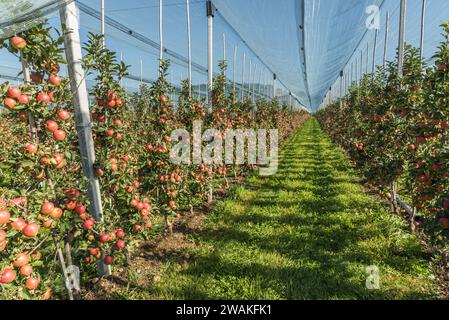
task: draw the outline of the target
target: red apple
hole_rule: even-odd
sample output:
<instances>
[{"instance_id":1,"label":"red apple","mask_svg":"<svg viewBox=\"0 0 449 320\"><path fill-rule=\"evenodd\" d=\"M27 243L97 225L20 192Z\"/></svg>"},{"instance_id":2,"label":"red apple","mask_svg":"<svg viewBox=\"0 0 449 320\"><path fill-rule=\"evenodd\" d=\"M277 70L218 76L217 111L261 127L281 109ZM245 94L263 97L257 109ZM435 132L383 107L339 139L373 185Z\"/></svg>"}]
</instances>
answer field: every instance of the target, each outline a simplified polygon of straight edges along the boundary
<instances>
[{"instance_id":1,"label":"red apple","mask_svg":"<svg viewBox=\"0 0 449 320\"><path fill-rule=\"evenodd\" d=\"M440 225L444 228L442 229L448 230L449 228L449 218L445 217L443 217L439 219L439 221Z\"/></svg>"},{"instance_id":2,"label":"red apple","mask_svg":"<svg viewBox=\"0 0 449 320\"><path fill-rule=\"evenodd\" d=\"M5 98L3 102L3 105L10 110L14 110L15 107L17 103L16 100L15 100L11 98Z\"/></svg>"},{"instance_id":3,"label":"red apple","mask_svg":"<svg viewBox=\"0 0 449 320\"><path fill-rule=\"evenodd\" d=\"M70 113L67 111L63 109L61 109L57 114L58 118L62 121L65 121L69 119L70 117Z\"/></svg>"},{"instance_id":4,"label":"red apple","mask_svg":"<svg viewBox=\"0 0 449 320\"><path fill-rule=\"evenodd\" d=\"M31 291L37 289L40 283L39 279L32 277L31 277L26 280L26 285L27 289Z\"/></svg>"},{"instance_id":5,"label":"red apple","mask_svg":"<svg viewBox=\"0 0 449 320\"><path fill-rule=\"evenodd\" d=\"M445 199L443 202L443 207L445 210L449 210L449 199Z\"/></svg>"},{"instance_id":6,"label":"red apple","mask_svg":"<svg viewBox=\"0 0 449 320\"><path fill-rule=\"evenodd\" d=\"M114 257L109 255L107 257L106 255L103 261L104 261L104 264L109 265L113 263Z\"/></svg>"},{"instance_id":7,"label":"red apple","mask_svg":"<svg viewBox=\"0 0 449 320\"><path fill-rule=\"evenodd\" d=\"M34 223L30 223L23 228L22 233L26 236L31 238L35 237L38 233L40 229L40 227L38 224Z\"/></svg>"},{"instance_id":8,"label":"red apple","mask_svg":"<svg viewBox=\"0 0 449 320\"><path fill-rule=\"evenodd\" d=\"M10 87L9 89L8 87L7 93L8 97L15 99L18 99L20 97L21 93L20 89L16 87Z\"/></svg>"},{"instance_id":9,"label":"red apple","mask_svg":"<svg viewBox=\"0 0 449 320\"><path fill-rule=\"evenodd\" d=\"M46 214L48 215L52 213L55 208L54 204L51 202L44 202L41 208L41 213Z\"/></svg>"},{"instance_id":10,"label":"red apple","mask_svg":"<svg viewBox=\"0 0 449 320\"><path fill-rule=\"evenodd\" d=\"M9 222L10 218L10 213L8 211L4 210L0 210L0 224L5 224Z\"/></svg>"},{"instance_id":11,"label":"red apple","mask_svg":"<svg viewBox=\"0 0 449 320\"><path fill-rule=\"evenodd\" d=\"M38 149L36 145L32 144L29 144L25 146L25 150L29 152L31 154L36 153Z\"/></svg>"},{"instance_id":12,"label":"red apple","mask_svg":"<svg viewBox=\"0 0 449 320\"><path fill-rule=\"evenodd\" d=\"M17 50L21 50L25 48L27 44L27 42L22 38L18 36L15 36L11 38L11 43L12 47L16 49Z\"/></svg>"},{"instance_id":13,"label":"red apple","mask_svg":"<svg viewBox=\"0 0 449 320\"><path fill-rule=\"evenodd\" d=\"M36 99L37 99L38 102L42 102L46 104L50 102L51 100L50 96L46 93L41 92L41 93L38 94Z\"/></svg>"},{"instance_id":14,"label":"red apple","mask_svg":"<svg viewBox=\"0 0 449 320\"><path fill-rule=\"evenodd\" d=\"M28 264L29 258L27 254L23 253L19 253L18 255L17 253L16 259L13 264L16 267L22 267Z\"/></svg>"},{"instance_id":15,"label":"red apple","mask_svg":"<svg viewBox=\"0 0 449 320\"><path fill-rule=\"evenodd\" d=\"M28 95L23 95L23 94L19 96L18 99L18 103L21 104L27 105L28 104L30 99Z\"/></svg>"},{"instance_id":16,"label":"red apple","mask_svg":"<svg viewBox=\"0 0 449 320\"><path fill-rule=\"evenodd\" d=\"M66 135L65 131L61 130L56 130L53 135L55 139L55 140L60 141L61 141L65 140L66 136Z\"/></svg>"},{"instance_id":17,"label":"red apple","mask_svg":"<svg viewBox=\"0 0 449 320\"><path fill-rule=\"evenodd\" d=\"M52 132L54 132L59 129L59 125L54 121L52 120L48 120L46 123L46 129Z\"/></svg>"},{"instance_id":18,"label":"red apple","mask_svg":"<svg viewBox=\"0 0 449 320\"><path fill-rule=\"evenodd\" d=\"M58 76L54 74L52 74L51 76L50 74L49 81L52 85L57 86L60 84L61 80L62 79Z\"/></svg>"},{"instance_id":19,"label":"red apple","mask_svg":"<svg viewBox=\"0 0 449 320\"><path fill-rule=\"evenodd\" d=\"M94 219L90 218L92 219L85 220L83 223L83 227L85 230L89 230L93 228L95 222Z\"/></svg>"},{"instance_id":20,"label":"red apple","mask_svg":"<svg viewBox=\"0 0 449 320\"><path fill-rule=\"evenodd\" d=\"M13 269L9 268L4 268L0 276L0 283L6 284L14 281L16 277L16 273Z\"/></svg>"},{"instance_id":21,"label":"red apple","mask_svg":"<svg viewBox=\"0 0 449 320\"><path fill-rule=\"evenodd\" d=\"M23 276L27 276L31 275L31 274L33 270L32 266L27 264L27 265L22 266L20 269L20 274Z\"/></svg>"}]
</instances>

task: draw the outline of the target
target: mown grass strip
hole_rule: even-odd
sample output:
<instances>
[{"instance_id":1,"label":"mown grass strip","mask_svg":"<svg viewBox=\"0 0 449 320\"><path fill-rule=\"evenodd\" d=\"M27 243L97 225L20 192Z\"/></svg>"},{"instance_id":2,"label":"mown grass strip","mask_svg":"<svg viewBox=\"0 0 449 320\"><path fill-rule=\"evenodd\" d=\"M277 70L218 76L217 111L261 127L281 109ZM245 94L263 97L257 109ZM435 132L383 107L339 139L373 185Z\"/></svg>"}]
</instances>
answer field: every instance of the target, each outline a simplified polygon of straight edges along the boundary
<instances>
[{"instance_id":1,"label":"mown grass strip","mask_svg":"<svg viewBox=\"0 0 449 320\"><path fill-rule=\"evenodd\" d=\"M160 281L140 291L121 292L121 298L192 299L422 299L437 298L431 265L416 238L406 231L406 226L400 218L392 216L383 205L364 193L345 156L329 140L320 129L316 120L310 119L284 147L281 153L280 168L275 176L264 178L253 176L243 185L236 188L230 198L219 203L206 222L204 230L192 237L200 247L191 253L196 257L188 267L179 271L168 263ZM380 271L380 288L376 290L367 290L365 283L367 277L366 267L376 265Z\"/></svg>"}]
</instances>

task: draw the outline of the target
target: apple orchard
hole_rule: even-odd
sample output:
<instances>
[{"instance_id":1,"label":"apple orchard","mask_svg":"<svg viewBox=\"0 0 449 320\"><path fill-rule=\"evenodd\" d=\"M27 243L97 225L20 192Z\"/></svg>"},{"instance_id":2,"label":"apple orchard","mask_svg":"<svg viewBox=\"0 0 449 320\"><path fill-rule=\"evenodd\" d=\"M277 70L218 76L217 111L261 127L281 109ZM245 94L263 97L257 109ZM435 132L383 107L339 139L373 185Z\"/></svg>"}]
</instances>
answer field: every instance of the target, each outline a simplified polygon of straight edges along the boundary
<instances>
[{"instance_id":1,"label":"apple orchard","mask_svg":"<svg viewBox=\"0 0 449 320\"><path fill-rule=\"evenodd\" d=\"M66 297L65 278L60 259L55 258L58 253L63 253L66 265L79 266L82 286L96 276L98 266L113 266L126 264L139 244L162 231L172 232L172 218L179 213L211 199L214 188L229 188L229 180L241 177L256 168L251 164L233 165L222 163L200 163L188 165L175 165L170 160L170 150L175 142L169 137L176 128L192 129L194 121L202 121L205 125L221 130L246 128L279 129L279 140L284 141L309 117L305 111L288 111L286 106L279 106L277 101L259 100L255 109L251 100L236 101L232 94L224 91L226 63L221 62L221 73L214 78L213 99L213 112L209 113L202 102L189 97L188 83L184 82L180 98L176 106L168 98L173 89L166 79L169 63L161 60L160 77L150 86L143 85L139 93L128 95L121 85L122 78L126 76L128 65L116 60L116 54L103 46L103 37L91 34L84 46L83 69L96 79L91 91L90 117L96 158L93 170L100 184L103 215L103 221L97 221L92 214L87 188L89 181L84 175L72 100L74 88L70 88L70 80L60 75L61 66L65 64L63 36L43 23L2 41L1 48L14 54L25 64L31 80L16 86L6 82L0 85L0 99L7 112L0 114L0 283L5 297L25 299L45 299Z\"/></svg>"}]
</instances>

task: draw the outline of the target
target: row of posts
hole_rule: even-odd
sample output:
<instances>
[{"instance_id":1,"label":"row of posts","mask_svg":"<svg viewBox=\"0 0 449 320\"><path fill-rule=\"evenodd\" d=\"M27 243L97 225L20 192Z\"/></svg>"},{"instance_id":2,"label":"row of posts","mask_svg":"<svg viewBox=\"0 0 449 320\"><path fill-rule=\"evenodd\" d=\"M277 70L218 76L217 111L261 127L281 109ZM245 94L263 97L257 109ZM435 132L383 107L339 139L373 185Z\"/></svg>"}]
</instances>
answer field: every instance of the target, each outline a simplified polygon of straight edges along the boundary
<instances>
[{"instance_id":1,"label":"row of posts","mask_svg":"<svg viewBox=\"0 0 449 320\"><path fill-rule=\"evenodd\" d=\"M351 84L355 82L357 84L361 80L363 73L363 69L365 66L365 72L369 73L369 43L367 43L366 54L365 60L362 49L360 52L360 64L358 58L356 57L354 62L352 62L349 72L345 72L341 71L339 76L340 82L339 98L342 99ZM404 55L405 45L406 15L407 13L407 0L400 0L400 6L399 30L398 39L398 76L402 78L403 72ZM422 0L420 36L420 56L422 59L424 52L425 24L426 7L427 0ZM383 64L383 69L386 70L390 17L390 13L387 11L386 16L384 41ZM380 30L376 29L374 37L374 45L372 55L371 73L375 74L377 44ZM326 95L323 99L323 103L331 104L333 100L333 87L330 87ZM327 96L328 101L325 100Z\"/></svg>"},{"instance_id":2,"label":"row of posts","mask_svg":"<svg viewBox=\"0 0 449 320\"><path fill-rule=\"evenodd\" d=\"M66 57L70 82L71 87L78 89L73 91L73 98L74 114L79 144L80 153L82 161L83 172L88 181L87 186L90 203L90 212L97 222L103 222L103 208L99 182L94 171L95 157L94 142L92 136L92 126L89 107L89 98L85 74L81 63L82 57L79 20L76 1L72 1L60 7L60 14L61 22L70 32L65 33L64 37ZM213 83L212 64L212 56L213 52L212 43L212 24L214 12L211 0L207 2L208 24L208 80L209 92L212 88ZM191 80L192 64L191 60L190 37L190 24L189 1L187 0L187 21L189 32L188 40L189 80ZM162 29L163 0L160 0L160 57L162 61L164 51L163 46L163 27ZM104 0L101 0L101 31L104 36L105 30L105 14ZM110 274L110 269L101 262L98 266L100 274L105 275ZM28 83L26 61L21 61L24 65L24 80ZM275 86L276 76L274 73L273 78L273 96L277 96ZM289 101L292 105L292 94L289 94ZM235 67L233 79L235 93ZM213 106L209 103L209 112ZM234 57L236 57L236 47L234 50ZM253 83L253 95L255 85Z\"/></svg>"}]
</instances>

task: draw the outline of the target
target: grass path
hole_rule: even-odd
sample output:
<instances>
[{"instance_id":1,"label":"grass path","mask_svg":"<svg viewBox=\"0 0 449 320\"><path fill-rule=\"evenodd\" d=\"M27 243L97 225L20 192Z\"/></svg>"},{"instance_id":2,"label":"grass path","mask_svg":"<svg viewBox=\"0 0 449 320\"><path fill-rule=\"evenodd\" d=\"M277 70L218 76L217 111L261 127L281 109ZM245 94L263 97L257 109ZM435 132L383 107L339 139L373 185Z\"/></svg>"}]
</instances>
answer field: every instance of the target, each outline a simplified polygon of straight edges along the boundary
<instances>
[{"instance_id":1,"label":"grass path","mask_svg":"<svg viewBox=\"0 0 449 320\"><path fill-rule=\"evenodd\" d=\"M161 275L162 281L150 284L138 294L138 298L175 299L418 299L437 298L436 287L432 278L432 268L416 239L406 231L403 221L387 212L386 208L364 193L356 175L351 169L344 155L322 133L316 120L312 119L304 125L282 150L279 173L271 177L252 177L243 185L236 188L230 198L219 203L213 213L208 218L202 231L190 237L199 246L191 252L195 258L188 266L180 271L168 263ZM380 290L368 290L365 285L366 269L370 265L376 265L380 271Z\"/></svg>"}]
</instances>

